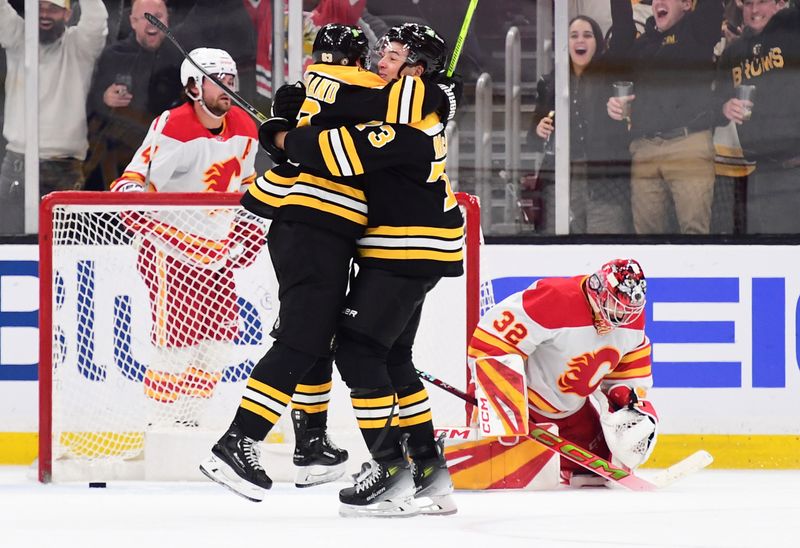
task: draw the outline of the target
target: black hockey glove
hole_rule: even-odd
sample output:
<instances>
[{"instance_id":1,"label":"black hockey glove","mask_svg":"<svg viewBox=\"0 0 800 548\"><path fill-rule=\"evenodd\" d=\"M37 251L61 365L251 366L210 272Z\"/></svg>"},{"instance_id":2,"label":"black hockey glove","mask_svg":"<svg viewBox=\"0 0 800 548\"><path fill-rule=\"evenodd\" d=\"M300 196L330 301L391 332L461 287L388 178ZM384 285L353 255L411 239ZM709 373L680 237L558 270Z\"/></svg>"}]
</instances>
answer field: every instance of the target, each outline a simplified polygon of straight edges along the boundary
<instances>
[{"instance_id":1,"label":"black hockey glove","mask_svg":"<svg viewBox=\"0 0 800 548\"><path fill-rule=\"evenodd\" d=\"M461 100L463 92L463 80L461 76L456 74L450 77L445 76L443 72L434 76L433 81L442 90L444 97L441 105L437 111L441 120L445 124L454 118L457 107Z\"/></svg>"},{"instance_id":2,"label":"black hockey glove","mask_svg":"<svg viewBox=\"0 0 800 548\"><path fill-rule=\"evenodd\" d=\"M272 104L271 111L272 117L284 118L290 121L293 128L296 124L297 116L306 97L306 88L302 82L298 82L294 84L284 84L275 91Z\"/></svg>"},{"instance_id":3,"label":"black hockey glove","mask_svg":"<svg viewBox=\"0 0 800 548\"><path fill-rule=\"evenodd\" d=\"M278 117L274 117L269 119L261 125L258 132L260 145L267 153L274 163L279 164L284 162L288 159L286 153L275 145L274 139L276 134L282 131L290 131L293 126L289 121L284 118Z\"/></svg>"}]
</instances>

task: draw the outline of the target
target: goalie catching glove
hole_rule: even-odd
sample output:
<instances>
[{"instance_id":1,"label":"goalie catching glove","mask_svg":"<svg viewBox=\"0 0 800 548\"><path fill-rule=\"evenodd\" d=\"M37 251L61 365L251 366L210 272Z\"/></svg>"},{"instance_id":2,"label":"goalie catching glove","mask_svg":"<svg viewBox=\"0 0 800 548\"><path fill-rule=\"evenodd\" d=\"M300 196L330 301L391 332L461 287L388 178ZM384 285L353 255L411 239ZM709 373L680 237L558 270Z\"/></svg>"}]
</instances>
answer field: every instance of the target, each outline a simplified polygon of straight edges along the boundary
<instances>
[{"instance_id":1,"label":"goalie catching glove","mask_svg":"<svg viewBox=\"0 0 800 548\"><path fill-rule=\"evenodd\" d=\"M606 442L615 460L632 469L639 467L649 458L656 444L658 417L652 403L646 400L640 400L634 391L629 386L619 385L609 390L607 395L599 391L595 392L600 405L600 421Z\"/></svg>"},{"instance_id":2,"label":"goalie catching glove","mask_svg":"<svg viewBox=\"0 0 800 548\"><path fill-rule=\"evenodd\" d=\"M287 156L285 152L276 146L274 141L275 137L279 132L292 130L292 126L287 119L279 117L273 117L264 122L259 128L258 134L261 147L267 152L273 162L277 164L283 163L287 160Z\"/></svg>"}]
</instances>

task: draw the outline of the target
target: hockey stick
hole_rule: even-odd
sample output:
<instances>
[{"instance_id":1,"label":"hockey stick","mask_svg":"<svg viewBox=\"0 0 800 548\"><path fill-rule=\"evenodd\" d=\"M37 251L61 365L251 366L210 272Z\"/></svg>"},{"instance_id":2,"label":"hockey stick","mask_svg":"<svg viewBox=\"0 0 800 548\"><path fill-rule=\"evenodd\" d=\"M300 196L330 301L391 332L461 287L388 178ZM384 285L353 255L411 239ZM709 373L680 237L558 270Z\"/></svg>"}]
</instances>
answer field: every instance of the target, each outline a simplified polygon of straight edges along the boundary
<instances>
[{"instance_id":1,"label":"hockey stick","mask_svg":"<svg viewBox=\"0 0 800 548\"><path fill-rule=\"evenodd\" d=\"M542 445L551 452L563 457L608 480L634 491L652 491L671 484L689 474L708 466L712 460L711 455L704 451L700 451L680 461L659 475L661 477L651 482L637 476L631 472L616 467L606 460L572 442L547 431L530 422L529 438ZM477 399L426 372L416 369L417 374L423 379L473 405L477 405Z\"/></svg>"},{"instance_id":2,"label":"hockey stick","mask_svg":"<svg viewBox=\"0 0 800 548\"><path fill-rule=\"evenodd\" d=\"M215 76L209 73L198 64L181 45L166 25L152 14L147 12L143 15L150 23L164 34L177 48L180 52L191 64L223 90L236 104L246 111L256 120L260 123L264 123L268 118L249 103L237 93L227 86Z\"/></svg>"},{"instance_id":3,"label":"hockey stick","mask_svg":"<svg viewBox=\"0 0 800 548\"><path fill-rule=\"evenodd\" d=\"M453 74L461 53L465 39L469 29L473 15L478 3L478 0L470 0L456 43L446 72L447 77L451 77Z\"/></svg>"}]
</instances>

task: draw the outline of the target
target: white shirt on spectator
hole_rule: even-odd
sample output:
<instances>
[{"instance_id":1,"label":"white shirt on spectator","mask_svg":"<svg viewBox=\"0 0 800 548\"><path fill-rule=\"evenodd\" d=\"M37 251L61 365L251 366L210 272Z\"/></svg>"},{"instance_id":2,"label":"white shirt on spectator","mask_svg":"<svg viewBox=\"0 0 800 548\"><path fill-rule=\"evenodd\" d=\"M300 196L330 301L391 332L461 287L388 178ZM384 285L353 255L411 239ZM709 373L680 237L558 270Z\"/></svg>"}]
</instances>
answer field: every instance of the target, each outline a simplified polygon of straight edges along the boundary
<instances>
[{"instance_id":1,"label":"white shirt on spectator","mask_svg":"<svg viewBox=\"0 0 800 548\"><path fill-rule=\"evenodd\" d=\"M107 9L101 0L81 0L81 19L77 25L66 28L62 37L50 44L39 44L39 137L40 159L67 158L85 159L88 148L86 113L86 101L95 63L103 49L107 32ZM24 21L7 0L0 0L0 45L6 50L7 64L5 114L3 133L8 142L7 149L21 154L25 153L25 110Z\"/></svg>"}]
</instances>

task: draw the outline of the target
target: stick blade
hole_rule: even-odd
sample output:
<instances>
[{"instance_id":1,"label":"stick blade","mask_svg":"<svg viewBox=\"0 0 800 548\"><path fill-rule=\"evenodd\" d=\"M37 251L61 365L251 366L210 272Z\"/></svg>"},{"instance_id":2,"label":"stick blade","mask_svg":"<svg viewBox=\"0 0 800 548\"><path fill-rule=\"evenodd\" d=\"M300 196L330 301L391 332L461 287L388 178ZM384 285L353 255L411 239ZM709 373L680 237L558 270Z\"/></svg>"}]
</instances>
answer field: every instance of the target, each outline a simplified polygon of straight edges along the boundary
<instances>
[{"instance_id":1,"label":"stick blade","mask_svg":"<svg viewBox=\"0 0 800 548\"><path fill-rule=\"evenodd\" d=\"M658 474L652 481L660 488L666 487L678 481L691 474L701 470L713 463L713 456L708 452L704 450L700 450L680 461Z\"/></svg>"}]
</instances>

